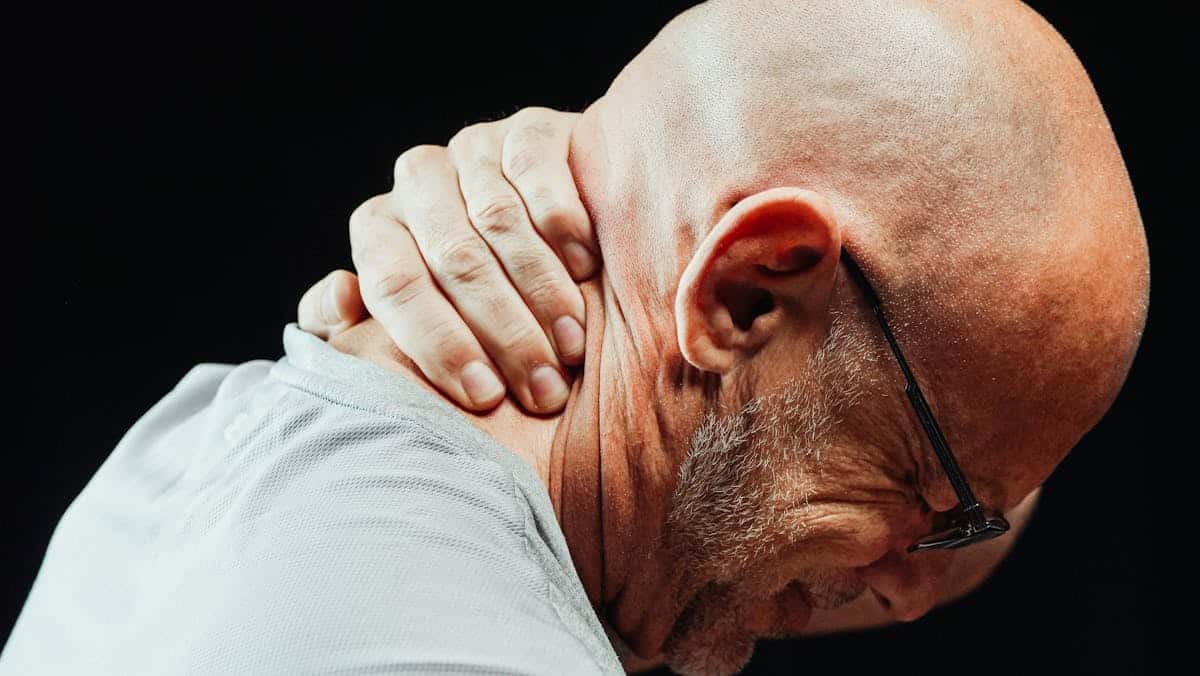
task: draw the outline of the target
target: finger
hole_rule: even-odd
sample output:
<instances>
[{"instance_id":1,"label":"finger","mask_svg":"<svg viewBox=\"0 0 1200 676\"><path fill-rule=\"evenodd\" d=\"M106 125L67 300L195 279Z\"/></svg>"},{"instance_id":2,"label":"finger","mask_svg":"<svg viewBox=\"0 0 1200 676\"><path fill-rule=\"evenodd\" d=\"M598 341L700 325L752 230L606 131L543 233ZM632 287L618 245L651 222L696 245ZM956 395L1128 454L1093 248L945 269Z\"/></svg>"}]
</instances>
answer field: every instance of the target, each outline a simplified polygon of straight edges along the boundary
<instances>
[{"instance_id":1,"label":"finger","mask_svg":"<svg viewBox=\"0 0 1200 676\"><path fill-rule=\"evenodd\" d=\"M359 292L357 276L345 270L334 270L311 287L302 297L298 305L298 324L301 329L324 339L329 339L363 320L366 316L366 310Z\"/></svg>"},{"instance_id":2,"label":"finger","mask_svg":"<svg viewBox=\"0 0 1200 676\"><path fill-rule=\"evenodd\" d=\"M388 204L411 233L432 276L473 332L487 353L492 355L515 396L528 409L535 412L557 411L564 405L568 390L552 346L533 315L515 289L486 243L470 224L459 190L457 174L446 158L444 147L427 152L441 155L397 161L396 184Z\"/></svg>"},{"instance_id":3,"label":"finger","mask_svg":"<svg viewBox=\"0 0 1200 676\"><path fill-rule=\"evenodd\" d=\"M498 143L494 133L457 135L449 147L451 160L458 170L459 184L471 223L496 255L508 276L559 355L567 363L580 363L584 350L584 305L581 293L562 264L531 222L521 198L501 173Z\"/></svg>"},{"instance_id":4,"label":"finger","mask_svg":"<svg viewBox=\"0 0 1200 676\"><path fill-rule=\"evenodd\" d=\"M504 125L507 132L503 143L501 162L504 175L520 195L537 230L558 254L576 280L586 279L598 270L600 260L591 221L582 203L568 164L569 143L575 115L542 108L527 108L517 113Z\"/></svg>"},{"instance_id":5,"label":"finger","mask_svg":"<svg viewBox=\"0 0 1200 676\"><path fill-rule=\"evenodd\" d=\"M480 344L432 279L410 233L381 206L385 198L381 195L363 204L351 217L354 262L361 273L363 296L367 306L402 352L411 359L436 388L464 408L479 411L491 409L504 398L505 388Z\"/></svg>"}]
</instances>

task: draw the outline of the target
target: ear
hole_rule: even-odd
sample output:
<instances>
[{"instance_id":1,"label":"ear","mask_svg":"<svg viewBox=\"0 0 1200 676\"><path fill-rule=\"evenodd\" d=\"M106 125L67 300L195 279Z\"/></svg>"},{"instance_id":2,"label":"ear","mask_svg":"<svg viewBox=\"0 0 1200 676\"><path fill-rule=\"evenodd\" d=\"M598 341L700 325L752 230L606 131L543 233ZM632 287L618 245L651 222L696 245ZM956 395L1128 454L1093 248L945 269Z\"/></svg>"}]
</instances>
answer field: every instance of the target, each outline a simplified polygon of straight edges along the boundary
<instances>
[{"instance_id":1,"label":"ear","mask_svg":"<svg viewBox=\"0 0 1200 676\"><path fill-rule=\"evenodd\" d=\"M685 360L703 371L727 373L785 332L809 332L822 337L828 325L828 309L841 248L840 232L830 204L818 194L798 188L774 188L744 199L727 212L702 242L683 272L675 299L675 316L678 341Z\"/></svg>"}]
</instances>

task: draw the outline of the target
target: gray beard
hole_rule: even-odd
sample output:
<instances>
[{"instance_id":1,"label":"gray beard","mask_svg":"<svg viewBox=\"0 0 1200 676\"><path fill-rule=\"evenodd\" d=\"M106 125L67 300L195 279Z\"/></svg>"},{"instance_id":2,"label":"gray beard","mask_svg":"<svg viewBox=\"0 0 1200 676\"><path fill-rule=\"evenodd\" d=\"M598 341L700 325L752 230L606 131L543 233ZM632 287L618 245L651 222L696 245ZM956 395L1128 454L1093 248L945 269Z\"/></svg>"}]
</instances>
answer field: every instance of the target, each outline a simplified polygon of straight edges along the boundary
<instances>
[{"instance_id":1,"label":"gray beard","mask_svg":"<svg viewBox=\"0 0 1200 676\"><path fill-rule=\"evenodd\" d=\"M817 475L813 470L832 441L843 413L860 399L866 366L875 360L870 346L847 330L836 316L826 341L811 360L806 377L781 390L753 399L732 415L720 416L710 411L694 434L679 475L665 529L665 537L685 572L684 593L692 598L674 627L663 650L669 666L680 674L730 674L742 669L752 654L755 638L745 631L736 588L743 585L747 572L778 557L782 550L803 541L804 532L790 532L782 523L783 510L770 499L781 477L801 490L801 499L806 501ZM846 571L812 568L788 588L800 588L809 606L833 608L858 596L866 588Z\"/></svg>"}]
</instances>

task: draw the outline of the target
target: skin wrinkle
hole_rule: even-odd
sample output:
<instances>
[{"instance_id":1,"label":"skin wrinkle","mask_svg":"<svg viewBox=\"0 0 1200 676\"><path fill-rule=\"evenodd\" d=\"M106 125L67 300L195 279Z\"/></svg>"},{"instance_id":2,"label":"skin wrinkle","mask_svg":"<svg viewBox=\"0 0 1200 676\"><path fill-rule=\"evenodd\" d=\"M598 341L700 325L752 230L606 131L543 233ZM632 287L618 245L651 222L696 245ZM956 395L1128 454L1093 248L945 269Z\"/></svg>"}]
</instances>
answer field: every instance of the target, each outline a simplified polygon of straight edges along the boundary
<instances>
[{"instance_id":1,"label":"skin wrinkle","mask_svg":"<svg viewBox=\"0 0 1200 676\"><path fill-rule=\"evenodd\" d=\"M1124 380L1144 324L1149 280L1144 233L1120 154L1087 75L1061 38L1031 10L1009 0L876 0L816 2L748 1L701 4L670 23L577 121L567 154L582 202L592 219L605 266L599 278L583 284L589 332L586 359L561 418L528 417L510 402L471 420L536 466L548 466L551 497L585 589L624 654L664 654L680 673L731 673L748 660L755 636L789 634L868 588L889 604L872 612L912 620L946 599L960 551L907 555L904 549L957 501L903 392L903 379L860 293L837 264L766 283L786 315L759 346L719 377L684 359L677 322L693 337L705 327L676 316L674 301L729 261L719 260L689 282L683 275L714 233L737 226L737 211L778 190L828 203L797 223L834 232L877 290L890 323L971 486L984 506L1008 511L1033 491L1108 408ZM984 556L959 575L978 580L996 563ZM827 283L789 286L812 275Z\"/></svg>"},{"instance_id":2,"label":"skin wrinkle","mask_svg":"<svg viewBox=\"0 0 1200 676\"><path fill-rule=\"evenodd\" d=\"M841 217L845 241L877 287L889 317L937 416L986 505L1008 508L1037 485L1104 408L1123 377L1136 342L1112 338L1124 326L1141 326L1137 311L1093 321L1088 290L1063 283L1064 261L1091 261L1090 251L1070 251L1073 240L1100 241L1094 234L1070 231L1071 213L1086 213L1063 201L1062 166L1086 167L1062 125L1078 125L1081 116L1057 104L1064 94L1086 100L1085 114L1103 119L1085 75L1056 35L1031 13L1010 3L989 3L982 17L958 3L835 3L836 8L770 3L730 4L691 11L672 25L618 79L593 116L610 167L632 167L600 179L610 193L635 196L611 219L602 199L590 209L605 251L654 250L655 225L636 231L629 223L661 224L663 240L677 242L688 223L702 226L688 240L697 243L737 199L780 184L801 185L825 194ZM855 444L885 478L897 502L918 492L942 511L953 505L953 496L904 396L890 355L872 366L889 369L872 393L875 406L858 418L860 437L887 436ZM1104 191L1124 195L1129 202L1111 230L1114 240L1144 259L1144 239L1112 139L1091 137L1087 144L1105 149L1111 181ZM616 271L618 294L648 299L674 295L678 271ZM1078 354L1113 354L1108 382L1092 383L1060 370ZM1136 274L1120 278L1126 308L1145 290ZM1099 400L1068 402L1053 389L1099 391ZM796 29L771 33L753 30L765 18ZM867 418L888 420L881 435L860 423ZM828 23L807 22L804 13L836 15ZM581 194L588 194L590 174L582 172ZM1050 358L1030 362L1031 347ZM647 73L674 73L666 82ZM878 459L899 454L898 465ZM640 196L661 198L648 206Z\"/></svg>"},{"instance_id":3,"label":"skin wrinkle","mask_svg":"<svg viewBox=\"0 0 1200 676\"><path fill-rule=\"evenodd\" d=\"M859 336L848 331L844 319L836 317L825 343L812 358L805 377L782 391L752 399L733 415L719 416L710 412L694 435L688 456L683 460L665 530L679 560L692 561L681 599L689 599L664 650L668 663L682 672L693 667L696 655L707 653L715 641L739 648L722 659L733 660L753 641L738 636L742 618L736 611L719 622L708 619L711 604L727 601L725 588L712 585L736 585L740 575L751 579L764 577L749 571L756 562L776 562L805 543L808 535L826 521L841 521L835 513L809 517L816 482L809 475L821 473L821 451L830 445L842 412L856 406L861 396L865 357L874 349ZM830 610L858 596L865 586L837 569L809 565L799 574L805 582L792 587L813 605ZM790 574L767 583L772 591L793 583ZM760 601L775 596L750 587ZM771 575L778 576L779 565L770 565ZM787 632L772 626L773 636Z\"/></svg>"}]
</instances>

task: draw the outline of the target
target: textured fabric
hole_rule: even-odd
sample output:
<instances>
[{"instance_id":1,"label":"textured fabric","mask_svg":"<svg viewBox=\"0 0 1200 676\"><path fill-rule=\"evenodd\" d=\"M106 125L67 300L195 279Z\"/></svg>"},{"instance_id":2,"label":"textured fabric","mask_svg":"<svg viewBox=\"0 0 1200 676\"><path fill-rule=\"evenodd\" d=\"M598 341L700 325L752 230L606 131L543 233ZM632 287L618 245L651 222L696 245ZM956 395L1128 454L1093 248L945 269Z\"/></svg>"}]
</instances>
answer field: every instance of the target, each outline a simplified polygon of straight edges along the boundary
<instances>
[{"instance_id":1,"label":"textured fabric","mask_svg":"<svg viewBox=\"0 0 1200 676\"><path fill-rule=\"evenodd\" d=\"M284 335L286 357L278 362L197 366L133 427L61 519L21 616L0 658L0 674L353 673L623 673L578 579L544 487L531 468L448 406L403 377L339 352L290 325Z\"/></svg>"}]
</instances>

